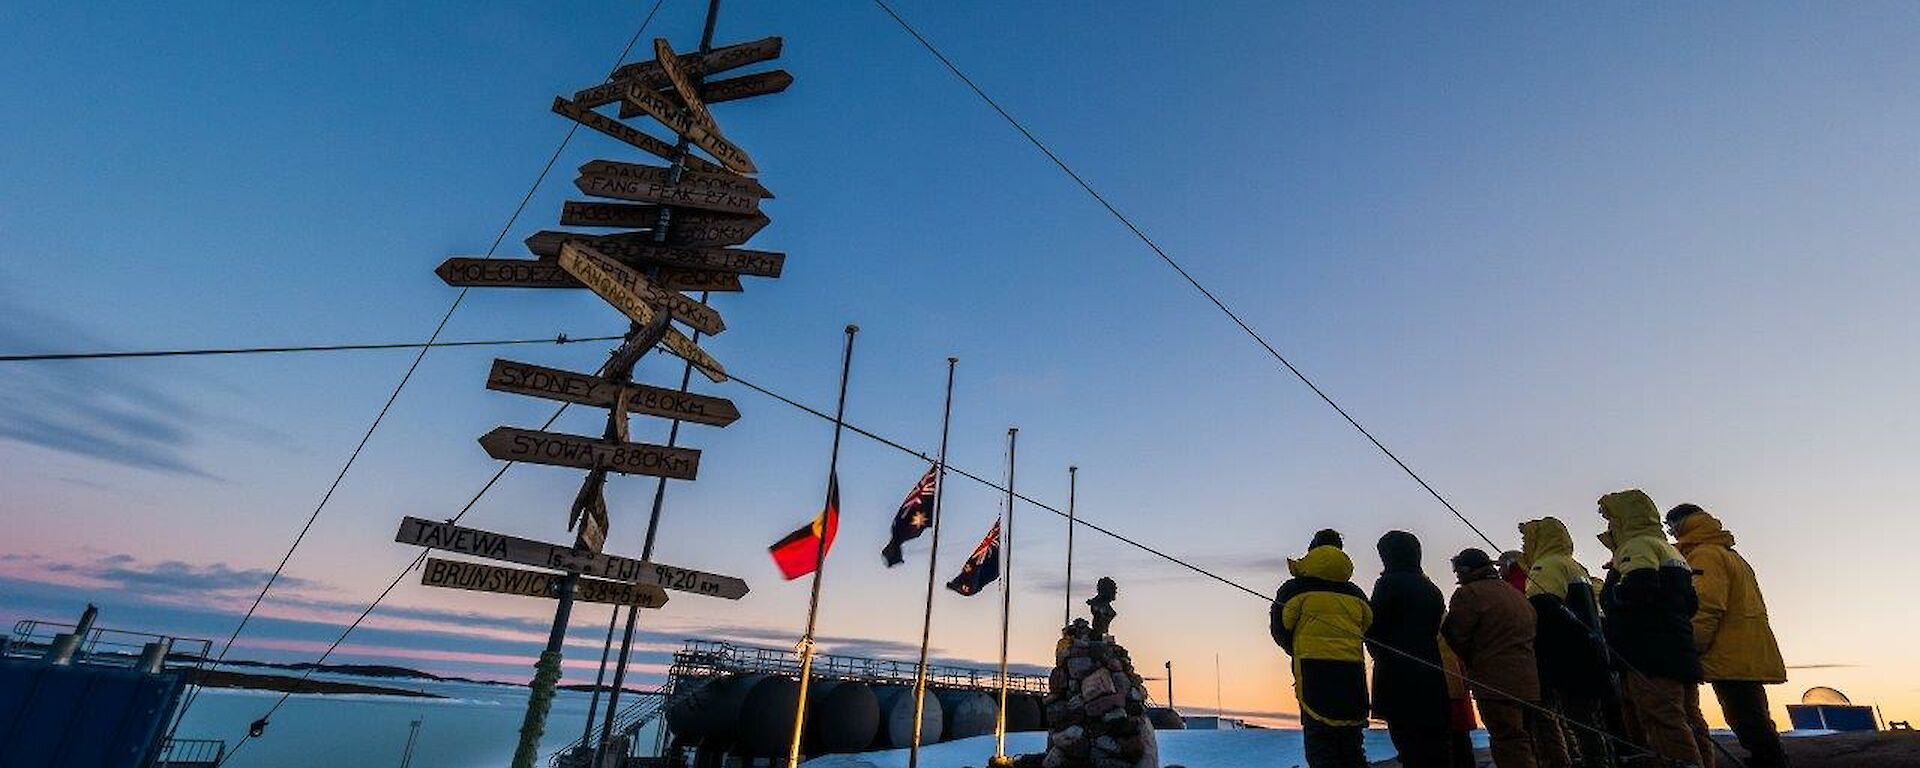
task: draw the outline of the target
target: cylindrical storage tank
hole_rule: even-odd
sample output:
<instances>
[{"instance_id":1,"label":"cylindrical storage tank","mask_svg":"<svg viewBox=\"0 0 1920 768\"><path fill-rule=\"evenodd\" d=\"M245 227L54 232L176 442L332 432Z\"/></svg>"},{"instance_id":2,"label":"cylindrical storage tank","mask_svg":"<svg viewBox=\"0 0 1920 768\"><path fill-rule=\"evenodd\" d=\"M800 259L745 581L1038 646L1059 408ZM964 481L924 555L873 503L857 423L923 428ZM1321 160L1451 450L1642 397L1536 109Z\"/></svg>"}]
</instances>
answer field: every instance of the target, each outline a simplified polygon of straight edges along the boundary
<instances>
[{"instance_id":1,"label":"cylindrical storage tank","mask_svg":"<svg viewBox=\"0 0 1920 768\"><path fill-rule=\"evenodd\" d=\"M880 726L880 711L877 698L868 684L852 681L816 679L809 687L807 753L813 755L865 751L873 743Z\"/></svg>"},{"instance_id":2,"label":"cylindrical storage tank","mask_svg":"<svg viewBox=\"0 0 1920 768\"><path fill-rule=\"evenodd\" d=\"M1007 714L1007 731L1012 732L1029 732L1046 730L1043 714L1043 707L1040 697L1034 694L1009 692Z\"/></svg>"},{"instance_id":3,"label":"cylindrical storage tank","mask_svg":"<svg viewBox=\"0 0 1920 768\"><path fill-rule=\"evenodd\" d=\"M968 690L940 690L937 695L944 709L944 730L946 739L952 740L993 733L996 729L998 710L997 694Z\"/></svg>"},{"instance_id":4,"label":"cylindrical storage tank","mask_svg":"<svg viewBox=\"0 0 1920 768\"><path fill-rule=\"evenodd\" d=\"M791 744L792 730L798 702L798 683L782 675L751 675L752 682L744 685L740 714L733 733L734 755L749 757L785 757Z\"/></svg>"},{"instance_id":5,"label":"cylindrical storage tank","mask_svg":"<svg viewBox=\"0 0 1920 768\"><path fill-rule=\"evenodd\" d=\"M1147 711L1148 720L1156 730L1184 730L1186 726L1183 717L1176 711L1169 707L1150 707Z\"/></svg>"},{"instance_id":6,"label":"cylindrical storage tank","mask_svg":"<svg viewBox=\"0 0 1920 768\"><path fill-rule=\"evenodd\" d=\"M668 727L675 735L689 745L724 745L730 739L740 715L749 676L727 675L712 680L695 693L676 702L666 713ZM699 680L682 678L677 685L683 686L699 685Z\"/></svg>"},{"instance_id":7,"label":"cylindrical storage tank","mask_svg":"<svg viewBox=\"0 0 1920 768\"><path fill-rule=\"evenodd\" d=\"M879 726L872 746L877 749L898 749L910 747L913 739L913 718L915 706L912 686L887 685L873 687L879 711ZM921 720L921 737L923 745L941 742L943 735L943 705L933 690L927 690Z\"/></svg>"}]
</instances>

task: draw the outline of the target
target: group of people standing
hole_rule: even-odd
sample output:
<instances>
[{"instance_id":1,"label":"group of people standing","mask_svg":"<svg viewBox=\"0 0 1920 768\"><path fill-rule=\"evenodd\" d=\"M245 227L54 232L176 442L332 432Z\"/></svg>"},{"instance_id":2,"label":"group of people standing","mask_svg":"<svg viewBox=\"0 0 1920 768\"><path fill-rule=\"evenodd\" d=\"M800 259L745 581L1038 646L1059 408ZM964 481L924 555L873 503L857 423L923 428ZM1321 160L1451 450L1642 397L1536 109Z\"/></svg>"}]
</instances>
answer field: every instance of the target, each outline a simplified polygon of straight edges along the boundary
<instances>
[{"instance_id":1,"label":"group of people standing","mask_svg":"<svg viewBox=\"0 0 1920 768\"><path fill-rule=\"evenodd\" d=\"M1785 668L1754 573L1719 520L1695 504L1679 504L1662 516L1650 496L1637 489L1605 495L1597 505L1607 531L1598 537L1612 553L1601 580L1575 559L1573 538L1565 522L1551 516L1519 524L1522 548L1495 558L1481 549L1467 549L1450 559L1458 584L1448 601L1421 568L1421 542L1411 533L1390 530L1377 541L1383 569L1370 597L1352 581L1354 567L1338 531L1320 530L1302 557L1288 560L1290 578L1278 590L1271 611L1271 634L1291 660L1310 768L1358 768L1367 765L1362 732L1371 717L1382 719L1405 768L1466 768L1475 765L1470 738L1476 705L1496 768L1655 766L1716 766L1716 751L1700 708L1700 683L1709 682L1752 768L1788 766L1770 714L1764 685L1786 681ZM1375 663L1370 697L1364 664L1369 653Z\"/></svg>"}]
</instances>

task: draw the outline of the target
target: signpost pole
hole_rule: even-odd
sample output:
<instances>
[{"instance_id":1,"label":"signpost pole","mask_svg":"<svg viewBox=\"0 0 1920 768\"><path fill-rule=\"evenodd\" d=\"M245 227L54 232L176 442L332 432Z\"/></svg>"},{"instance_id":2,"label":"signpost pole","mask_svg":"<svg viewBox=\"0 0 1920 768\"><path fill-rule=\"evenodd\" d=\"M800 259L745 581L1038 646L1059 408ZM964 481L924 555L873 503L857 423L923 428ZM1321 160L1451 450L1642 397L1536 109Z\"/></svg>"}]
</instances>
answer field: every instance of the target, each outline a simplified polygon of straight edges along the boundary
<instances>
[{"instance_id":1,"label":"signpost pole","mask_svg":"<svg viewBox=\"0 0 1920 768\"><path fill-rule=\"evenodd\" d=\"M613 725L637 626L637 608L629 607L614 675L613 687L609 692L600 738L594 752L594 768L601 766L611 742ZM657 529L662 513L666 486L665 478L660 478L654 493L641 556L643 562L652 562ZM721 0L709 0L699 47L700 54L710 53ZM675 157L671 165L670 178L677 183L684 172L689 146L687 138L683 134L677 138ZM672 206L661 205L653 232L655 243L666 243L672 218ZM689 359L684 366L679 391L686 392L690 385L693 363ZM681 423L678 418L671 422L667 446L676 446ZM710 293L702 291L701 304L707 305ZM590 730L595 711L590 708L588 726ZM660 270L654 268L651 276L657 280ZM697 329L691 338L697 343L700 335Z\"/></svg>"},{"instance_id":2,"label":"signpost pole","mask_svg":"<svg viewBox=\"0 0 1920 768\"><path fill-rule=\"evenodd\" d=\"M940 536L941 511L944 495L944 484L951 413L952 395L957 357L948 357L949 366L935 485L935 498L932 513L932 537L928 560L927 596L923 618L923 630L915 682L913 731L907 768L918 768L918 755L922 739L922 722L927 681L927 667L929 651L932 607L937 579L937 558Z\"/></svg>"},{"instance_id":3,"label":"signpost pole","mask_svg":"<svg viewBox=\"0 0 1920 768\"><path fill-rule=\"evenodd\" d=\"M1068 528L1067 543L1065 591L1066 603L1063 627L1071 625L1073 608L1073 571L1074 535L1077 521L1075 507L1077 484L1077 466L1069 466L1069 489Z\"/></svg>"},{"instance_id":4,"label":"signpost pole","mask_svg":"<svg viewBox=\"0 0 1920 768\"><path fill-rule=\"evenodd\" d=\"M529 701L520 732L520 738L511 765L515 768L534 768L538 755L538 744L545 728L545 722L561 671L561 650L573 601L574 588L578 580L578 573L567 573L562 579L554 621L547 644L536 665L536 673L530 685Z\"/></svg>"},{"instance_id":5,"label":"signpost pole","mask_svg":"<svg viewBox=\"0 0 1920 768\"><path fill-rule=\"evenodd\" d=\"M823 510L818 540L806 629L799 643L798 649L801 661L795 718L786 768L798 768L814 650L814 640L828 540L838 521L828 517L828 511ZM845 329L846 339L829 470L829 501L837 505L837 460L844 423L844 411L854 338L859 330L858 326L850 324ZM837 517L838 510L831 510L832 516Z\"/></svg>"},{"instance_id":6,"label":"signpost pole","mask_svg":"<svg viewBox=\"0 0 1920 768\"><path fill-rule=\"evenodd\" d=\"M1008 765L1005 750L1006 724L1006 710L1008 698L1008 665L1013 568L1015 493L1014 487L1015 471L1015 455L1018 427L1008 429L1007 504L1002 556L1005 567L1002 579L1003 607L999 678L999 702L995 733L995 764Z\"/></svg>"}]
</instances>

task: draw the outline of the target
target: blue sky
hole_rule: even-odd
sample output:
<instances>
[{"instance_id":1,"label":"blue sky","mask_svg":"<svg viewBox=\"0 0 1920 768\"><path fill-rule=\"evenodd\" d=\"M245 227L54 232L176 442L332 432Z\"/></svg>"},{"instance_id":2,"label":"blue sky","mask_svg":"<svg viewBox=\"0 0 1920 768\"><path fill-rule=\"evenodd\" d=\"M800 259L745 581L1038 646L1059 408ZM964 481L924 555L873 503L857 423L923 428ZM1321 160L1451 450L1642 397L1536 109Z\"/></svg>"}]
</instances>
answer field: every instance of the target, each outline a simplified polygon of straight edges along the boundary
<instances>
[{"instance_id":1,"label":"blue sky","mask_svg":"<svg viewBox=\"0 0 1920 768\"><path fill-rule=\"evenodd\" d=\"M1916 630L1884 592L1909 576L1916 423L1910 403L1920 159L1913 6L1475 6L932 3L899 8L1165 247L1497 538L1531 516L1562 515L1597 563L1592 499L1628 485L1720 511L1762 573L1791 664L1849 664L1804 678L1895 707L1917 704L1913 664L1883 642ZM860 425L932 449L946 355L960 356L953 462L997 477L1006 426L1019 425L1022 490L1064 503L1067 464L1080 465L1085 515L1266 591L1315 528L1346 529L1365 585L1378 567L1369 542L1389 527L1421 533L1437 576L1442 555L1476 543L1458 523L1287 375L869 4L728 1L719 41L786 36L787 94L714 108L723 127L760 165L773 223L752 245L789 253L786 276L716 300L731 330L706 346L741 375L822 408L831 404L842 325L862 324L848 415ZM423 339L454 297L430 272L445 256L482 254L567 127L548 101L599 80L646 10L642 3L59 5L12 7L0 27L0 341L6 352ZM409 361L399 352L7 366L0 382L0 511L6 616L66 617L87 597L110 603L105 622L223 636L251 576L269 570ZM550 404L484 391L488 350L432 353L295 559L281 612L243 636L244 654L298 659L414 554L390 540L401 515L449 516L496 468L473 441L495 425L538 426ZM748 578L755 593L737 604L682 597L649 619L663 643L719 633L782 646L799 634L806 587L780 582L761 548L810 515L824 487L825 425L737 386L719 386L745 413L731 428L687 427L683 442L706 451L700 481L672 485L659 559ZM1083 570L1121 580L1120 632L1140 656L1200 668L1222 653L1228 708L1288 711L1283 661L1264 636L1265 605L1095 537L1081 537ZM846 532L830 575L822 632L886 653L915 637L924 542L892 573L878 562L891 510L919 473L914 460L855 437L842 456ZM537 650L545 605L407 586L346 660L471 653L499 656L414 659L444 672L517 679ZM474 291L447 328L452 339L619 332L620 317L584 292ZM478 526L558 541L577 472L520 466L466 518ZM1020 661L1043 662L1058 610L1059 523L1022 516L1016 638ZM644 160L614 141L582 131L500 249L555 223L575 166L595 158ZM953 658L992 656L995 605L945 598L935 644ZM998 509L990 490L954 482L944 558L955 566ZM615 479L613 550L637 552L651 481ZM670 0L649 31L693 48L702 3ZM558 367L593 368L601 347L516 348L501 355ZM639 378L670 384L678 367L649 360ZM573 636L583 644L606 615L586 610ZM571 413L559 428L595 432L592 414ZM665 425L636 418L635 436L659 441Z\"/></svg>"}]
</instances>

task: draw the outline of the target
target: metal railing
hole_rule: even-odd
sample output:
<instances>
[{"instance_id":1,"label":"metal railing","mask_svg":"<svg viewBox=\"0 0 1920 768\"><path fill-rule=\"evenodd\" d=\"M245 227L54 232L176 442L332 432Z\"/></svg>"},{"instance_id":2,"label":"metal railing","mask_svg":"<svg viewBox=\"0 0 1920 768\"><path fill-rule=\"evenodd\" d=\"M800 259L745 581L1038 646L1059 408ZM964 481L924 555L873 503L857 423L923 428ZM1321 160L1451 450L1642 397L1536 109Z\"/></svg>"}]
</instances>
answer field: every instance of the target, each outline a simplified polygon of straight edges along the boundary
<instances>
[{"instance_id":1,"label":"metal railing","mask_svg":"<svg viewBox=\"0 0 1920 768\"><path fill-rule=\"evenodd\" d=\"M154 763L154 768L196 768L200 766L216 766L224 759L226 752L226 744L225 740L209 739L175 739L169 738L164 741Z\"/></svg>"},{"instance_id":2,"label":"metal railing","mask_svg":"<svg viewBox=\"0 0 1920 768\"><path fill-rule=\"evenodd\" d=\"M161 642L171 643L166 661L197 667L204 663L211 652L212 641L198 638L178 638L155 634L94 627L81 638L73 659L74 663L82 663L132 667L138 664L143 650L149 643ZM74 631L76 625L28 619L15 622L12 635L5 644L0 644L4 656L16 658L41 658L53 644L57 636Z\"/></svg>"},{"instance_id":3,"label":"metal railing","mask_svg":"<svg viewBox=\"0 0 1920 768\"><path fill-rule=\"evenodd\" d=\"M715 676L732 673L784 674L790 677L799 675L800 659L797 651L738 645L723 641L689 640L675 656L675 667L684 669L689 676ZM915 662L815 653L812 670L816 678L839 679L875 684L912 685L916 680L918 666ZM927 670L929 687L997 691L1001 680L999 671L946 665L929 664ZM1045 695L1048 689L1047 676L1009 672L1006 679L1008 690Z\"/></svg>"}]
</instances>

